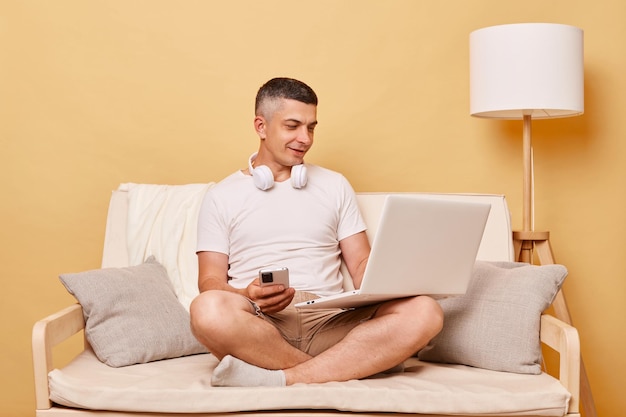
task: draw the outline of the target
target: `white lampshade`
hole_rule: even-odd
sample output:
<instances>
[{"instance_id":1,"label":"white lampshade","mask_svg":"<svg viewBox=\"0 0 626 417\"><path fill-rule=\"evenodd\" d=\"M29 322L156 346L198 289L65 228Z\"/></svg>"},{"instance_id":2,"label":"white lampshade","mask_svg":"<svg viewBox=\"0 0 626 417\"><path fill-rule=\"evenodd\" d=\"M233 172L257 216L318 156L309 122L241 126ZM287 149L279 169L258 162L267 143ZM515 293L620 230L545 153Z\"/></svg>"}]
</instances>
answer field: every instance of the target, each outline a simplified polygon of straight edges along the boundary
<instances>
[{"instance_id":1,"label":"white lampshade","mask_svg":"<svg viewBox=\"0 0 626 417\"><path fill-rule=\"evenodd\" d=\"M470 35L470 115L478 117L506 119L522 119L524 115L529 115L534 119L565 117L583 114L584 107L583 31L576 27L561 24L539 23L525 23L494 26L473 31Z\"/></svg>"}]
</instances>

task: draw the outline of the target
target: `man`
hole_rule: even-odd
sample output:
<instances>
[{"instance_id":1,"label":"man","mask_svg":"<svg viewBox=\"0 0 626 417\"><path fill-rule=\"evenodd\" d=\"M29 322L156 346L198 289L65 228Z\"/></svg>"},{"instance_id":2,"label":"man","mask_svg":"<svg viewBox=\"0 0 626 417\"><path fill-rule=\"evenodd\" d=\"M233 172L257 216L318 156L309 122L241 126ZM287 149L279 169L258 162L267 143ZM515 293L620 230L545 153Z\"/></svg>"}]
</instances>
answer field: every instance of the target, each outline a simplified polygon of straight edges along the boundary
<instances>
[{"instance_id":1,"label":"man","mask_svg":"<svg viewBox=\"0 0 626 417\"><path fill-rule=\"evenodd\" d=\"M250 158L248 169L237 171L209 190L202 204L198 224L199 295L191 304L191 323L194 334L221 362L213 373L212 384L218 386L274 386L358 379L399 367L405 360L427 344L442 329L443 316L440 306L432 299L424 296L395 300L356 309L296 309L293 305L297 302L342 291L341 259L345 263L357 289L360 285L370 252L370 247L352 187L342 175L315 165L304 164L304 157L312 145L316 124L317 96L309 86L295 79L275 78L263 85L257 94L254 127L260 139L258 153ZM279 285L259 286L258 270L270 266L289 267L290 288Z\"/></svg>"}]
</instances>

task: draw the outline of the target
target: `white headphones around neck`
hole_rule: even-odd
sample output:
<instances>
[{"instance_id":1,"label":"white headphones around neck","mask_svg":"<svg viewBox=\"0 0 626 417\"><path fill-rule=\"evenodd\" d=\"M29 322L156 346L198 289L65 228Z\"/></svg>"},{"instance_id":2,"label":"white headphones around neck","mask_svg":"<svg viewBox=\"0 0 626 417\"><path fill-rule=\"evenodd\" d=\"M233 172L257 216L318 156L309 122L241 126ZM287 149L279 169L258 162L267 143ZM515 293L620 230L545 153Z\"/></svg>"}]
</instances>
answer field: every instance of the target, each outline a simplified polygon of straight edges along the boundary
<instances>
[{"instance_id":1,"label":"white headphones around neck","mask_svg":"<svg viewBox=\"0 0 626 417\"><path fill-rule=\"evenodd\" d=\"M264 165L261 165L257 167L253 167L252 163L258 154L255 152L249 157L249 170L253 178L255 186L261 190L267 190L274 186L274 176L270 168ZM296 189L301 189L307 184L307 172L304 164L292 165L290 178L292 187Z\"/></svg>"}]
</instances>

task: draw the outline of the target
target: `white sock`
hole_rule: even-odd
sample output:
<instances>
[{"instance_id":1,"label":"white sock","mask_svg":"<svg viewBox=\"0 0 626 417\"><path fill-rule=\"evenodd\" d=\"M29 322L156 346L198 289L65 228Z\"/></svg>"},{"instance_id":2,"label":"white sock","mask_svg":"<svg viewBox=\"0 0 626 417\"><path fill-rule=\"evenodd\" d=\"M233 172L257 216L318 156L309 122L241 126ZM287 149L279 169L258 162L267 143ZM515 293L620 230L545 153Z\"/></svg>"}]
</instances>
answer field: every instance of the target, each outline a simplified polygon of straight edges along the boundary
<instances>
[{"instance_id":1,"label":"white sock","mask_svg":"<svg viewBox=\"0 0 626 417\"><path fill-rule=\"evenodd\" d=\"M211 382L213 386L231 386L235 387L252 386L286 386L285 373L281 370L269 370L255 366L227 354L220 362L213 372Z\"/></svg>"}]
</instances>

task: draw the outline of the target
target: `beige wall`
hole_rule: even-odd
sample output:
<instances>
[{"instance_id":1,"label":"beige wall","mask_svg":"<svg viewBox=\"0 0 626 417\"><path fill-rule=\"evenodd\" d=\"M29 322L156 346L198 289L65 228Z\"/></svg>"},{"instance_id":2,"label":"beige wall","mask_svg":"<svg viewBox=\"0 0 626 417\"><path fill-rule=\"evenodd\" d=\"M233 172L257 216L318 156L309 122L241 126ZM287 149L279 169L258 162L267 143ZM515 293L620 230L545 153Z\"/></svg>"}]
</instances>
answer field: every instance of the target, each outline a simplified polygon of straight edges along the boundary
<instances>
[{"instance_id":1,"label":"beige wall","mask_svg":"<svg viewBox=\"0 0 626 417\"><path fill-rule=\"evenodd\" d=\"M30 333L33 322L73 302L56 277L60 273L98 267L109 194L121 182L180 183L215 181L243 166L258 142L252 128L253 97L259 85L274 75L298 77L313 86L321 97L316 144L307 161L344 172L358 191L422 191L506 193L516 229L521 226L521 123L473 119L468 114L468 35L474 29L497 24L533 21L571 24L585 29L585 115L575 118L534 123L536 174L536 228L550 230L557 260L569 267L570 275L564 288L574 321L582 335L582 349L600 415L618 415L626 406L622 383L626 368L622 352L626 340L625 321L626 269L624 265L626 149L625 101L626 81L626 4L621 0L528 0L523 3L492 0L406 1L359 0L302 2L278 1L11 1L0 1L0 203L3 287L0 305L2 337L0 400L3 415L32 416L34 405L31 377ZM69 348L58 349L63 357Z\"/></svg>"}]
</instances>

